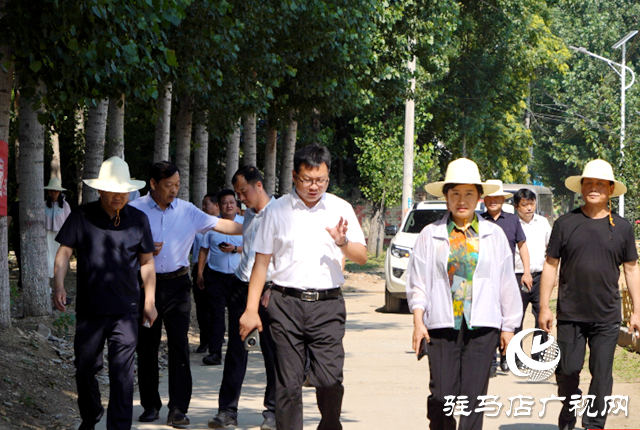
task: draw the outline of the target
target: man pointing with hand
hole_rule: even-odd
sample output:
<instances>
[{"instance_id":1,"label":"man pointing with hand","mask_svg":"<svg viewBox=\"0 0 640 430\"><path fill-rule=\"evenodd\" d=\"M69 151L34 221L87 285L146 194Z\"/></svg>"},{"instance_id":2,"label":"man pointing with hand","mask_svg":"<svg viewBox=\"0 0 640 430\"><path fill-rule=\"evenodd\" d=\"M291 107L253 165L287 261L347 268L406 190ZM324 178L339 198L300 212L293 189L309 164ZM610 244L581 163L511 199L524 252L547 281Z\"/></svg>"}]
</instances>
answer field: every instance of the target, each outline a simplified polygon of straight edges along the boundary
<instances>
[{"instance_id":1,"label":"man pointing with hand","mask_svg":"<svg viewBox=\"0 0 640 430\"><path fill-rule=\"evenodd\" d=\"M345 257L358 264L365 264L367 257L364 236L351 205L347 202L327 192L331 158L327 147L312 144L295 152L293 178L296 187L291 193L274 202L265 209L264 219L256 233L252 249L256 252L255 263L250 277L247 308L240 320L240 334L243 339L253 330L263 328L258 311L269 264L273 257L273 289L267 308L276 356L276 421L278 429L299 430L303 429L302 406L302 389L307 354L311 362L309 382L316 387L318 406L322 416L318 430L341 429L340 416L344 388L342 384L343 378L344 351L342 341L345 331L346 310L340 287L344 282L341 260Z\"/></svg>"}]
</instances>

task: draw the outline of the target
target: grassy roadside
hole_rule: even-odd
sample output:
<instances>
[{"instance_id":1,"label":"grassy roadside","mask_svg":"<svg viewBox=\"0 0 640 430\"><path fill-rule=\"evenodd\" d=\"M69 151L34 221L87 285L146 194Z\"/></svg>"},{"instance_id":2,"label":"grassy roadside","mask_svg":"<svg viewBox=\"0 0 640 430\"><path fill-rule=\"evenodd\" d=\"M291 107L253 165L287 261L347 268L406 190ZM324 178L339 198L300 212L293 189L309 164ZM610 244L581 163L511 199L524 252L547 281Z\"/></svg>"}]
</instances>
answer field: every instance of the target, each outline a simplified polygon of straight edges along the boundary
<instances>
[{"instance_id":1,"label":"grassy roadside","mask_svg":"<svg viewBox=\"0 0 640 430\"><path fill-rule=\"evenodd\" d=\"M382 252L376 259L375 255L369 255L367 261L364 265L359 265L347 260L345 266L345 270L349 272L357 273L362 272L379 272L384 270L385 256L385 252Z\"/></svg>"}]
</instances>

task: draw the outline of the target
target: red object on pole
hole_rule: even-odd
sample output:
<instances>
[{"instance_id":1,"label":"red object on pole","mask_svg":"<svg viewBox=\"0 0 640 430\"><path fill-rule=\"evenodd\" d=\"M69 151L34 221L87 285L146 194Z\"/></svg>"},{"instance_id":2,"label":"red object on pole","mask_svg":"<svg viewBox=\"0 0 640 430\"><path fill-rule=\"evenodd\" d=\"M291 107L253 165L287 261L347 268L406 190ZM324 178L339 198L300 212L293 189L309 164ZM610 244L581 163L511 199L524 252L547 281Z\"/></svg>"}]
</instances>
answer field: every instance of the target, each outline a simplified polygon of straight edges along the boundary
<instances>
[{"instance_id":1,"label":"red object on pole","mask_svg":"<svg viewBox=\"0 0 640 430\"><path fill-rule=\"evenodd\" d=\"M9 153L8 146L7 142L0 141L0 216L7 216L7 207L8 199L7 195L8 191L8 171Z\"/></svg>"}]
</instances>

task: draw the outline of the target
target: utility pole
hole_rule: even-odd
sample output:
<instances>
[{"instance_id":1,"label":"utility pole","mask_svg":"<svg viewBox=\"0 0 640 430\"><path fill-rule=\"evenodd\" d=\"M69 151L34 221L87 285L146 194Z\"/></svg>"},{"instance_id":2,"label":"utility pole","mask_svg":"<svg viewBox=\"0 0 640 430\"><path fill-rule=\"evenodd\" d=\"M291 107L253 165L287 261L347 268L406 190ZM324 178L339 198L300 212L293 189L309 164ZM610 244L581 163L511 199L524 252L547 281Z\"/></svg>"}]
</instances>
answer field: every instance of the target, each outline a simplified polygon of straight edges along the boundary
<instances>
[{"instance_id":1,"label":"utility pole","mask_svg":"<svg viewBox=\"0 0 640 430\"><path fill-rule=\"evenodd\" d=\"M621 119L620 142L620 167L622 170L624 159L625 117L626 90L630 88L635 81L635 74L632 69L626 66L626 43L639 32L636 30L630 32L612 46L612 50L622 48L622 60L620 64L606 58L590 52L583 47L579 47L569 46L569 48L581 53L591 56L607 63L621 78ZM624 196L619 196L619 215L624 218ZM627 69L631 74L631 83L626 86L626 73Z\"/></svg>"},{"instance_id":2,"label":"utility pole","mask_svg":"<svg viewBox=\"0 0 640 430\"><path fill-rule=\"evenodd\" d=\"M404 153L403 174L402 203L402 215L404 219L413 202L413 175L414 153L414 139L415 117L415 100L413 98L406 100L405 107ZM411 91L415 92L416 81L414 76L416 67L416 59L414 56L408 63L408 67L412 75L411 81Z\"/></svg>"}]
</instances>

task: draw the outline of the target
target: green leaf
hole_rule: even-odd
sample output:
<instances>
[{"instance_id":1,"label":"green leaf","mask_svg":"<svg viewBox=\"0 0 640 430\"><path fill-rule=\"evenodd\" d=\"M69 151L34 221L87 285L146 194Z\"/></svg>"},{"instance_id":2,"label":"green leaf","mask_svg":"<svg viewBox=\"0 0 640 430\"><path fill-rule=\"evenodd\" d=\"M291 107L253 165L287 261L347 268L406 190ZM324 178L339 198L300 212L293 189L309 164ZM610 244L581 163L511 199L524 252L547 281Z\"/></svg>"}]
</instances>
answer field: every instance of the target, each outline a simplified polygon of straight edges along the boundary
<instances>
[{"instance_id":1,"label":"green leaf","mask_svg":"<svg viewBox=\"0 0 640 430\"><path fill-rule=\"evenodd\" d=\"M33 61L35 62L31 62L30 66L29 66L31 70L35 73L38 73L40 70L42 66L42 62L40 61Z\"/></svg>"},{"instance_id":2,"label":"green leaf","mask_svg":"<svg viewBox=\"0 0 640 430\"><path fill-rule=\"evenodd\" d=\"M172 67L178 67L178 62L174 50L167 50L165 51L165 55L167 62L167 64Z\"/></svg>"},{"instance_id":3,"label":"green leaf","mask_svg":"<svg viewBox=\"0 0 640 430\"><path fill-rule=\"evenodd\" d=\"M79 48L78 46L78 42L76 38L75 38L68 40L67 46L69 49L75 52L77 52Z\"/></svg>"}]
</instances>

